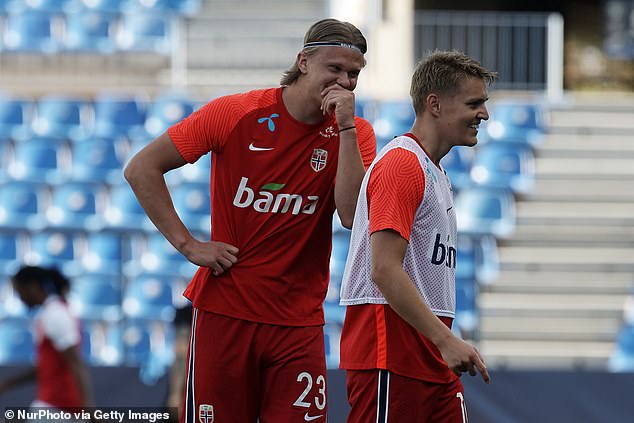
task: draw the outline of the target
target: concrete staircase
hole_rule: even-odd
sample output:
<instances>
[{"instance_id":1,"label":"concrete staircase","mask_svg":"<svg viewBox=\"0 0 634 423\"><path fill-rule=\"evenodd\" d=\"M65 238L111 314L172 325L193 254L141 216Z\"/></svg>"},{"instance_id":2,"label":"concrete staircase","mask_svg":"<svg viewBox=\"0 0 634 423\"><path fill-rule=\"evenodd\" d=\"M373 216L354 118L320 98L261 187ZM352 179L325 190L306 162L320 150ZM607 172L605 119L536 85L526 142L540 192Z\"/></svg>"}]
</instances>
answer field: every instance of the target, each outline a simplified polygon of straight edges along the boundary
<instances>
[{"instance_id":1,"label":"concrete staircase","mask_svg":"<svg viewBox=\"0 0 634 423\"><path fill-rule=\"evenodd\" d=\"M567 107L552 107L550 114L550 130L545 142L536 153L537 182L533 194L517 201L517 230L511 238L500 243L501 274L498 280L483 289L478 300L481 311L480 347L489 365L499 368L604 368L613 348L615 338L621 325L626 296L634 285L634 108L634 99L629 97L622 99L572 99Z\"/></svg>"}]
</instances>

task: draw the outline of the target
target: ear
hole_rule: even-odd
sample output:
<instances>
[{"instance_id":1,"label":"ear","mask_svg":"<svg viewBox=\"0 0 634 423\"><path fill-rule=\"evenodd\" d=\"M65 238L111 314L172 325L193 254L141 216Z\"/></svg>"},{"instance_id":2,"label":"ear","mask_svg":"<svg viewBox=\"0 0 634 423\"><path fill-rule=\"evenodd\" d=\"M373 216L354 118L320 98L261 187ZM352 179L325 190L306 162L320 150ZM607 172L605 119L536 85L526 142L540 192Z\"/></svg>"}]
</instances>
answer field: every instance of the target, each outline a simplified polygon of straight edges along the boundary
<instances>
[{"instance_id":1,"label":"ear","mask_svg":"<svg viewBox=\"0 0 634 423\"><path fill-rule=\"evenodd\" d=\"M426 110L434 116L436 117L439 116L440 112L440 100L437 94L433 93L432 93L427 96L426 101Z\"/></svg>"},{"instance_id":2,"label":"ear","mask_svg":"<svg viewBox=\"0 0 634 423\"><path fill-rule=\"evenodd\" d=\"M299 70L303 73L307 73L307 64L308 58L304 52L300 51L297 55L297 65Z\"/></svg>"}]
</instances>

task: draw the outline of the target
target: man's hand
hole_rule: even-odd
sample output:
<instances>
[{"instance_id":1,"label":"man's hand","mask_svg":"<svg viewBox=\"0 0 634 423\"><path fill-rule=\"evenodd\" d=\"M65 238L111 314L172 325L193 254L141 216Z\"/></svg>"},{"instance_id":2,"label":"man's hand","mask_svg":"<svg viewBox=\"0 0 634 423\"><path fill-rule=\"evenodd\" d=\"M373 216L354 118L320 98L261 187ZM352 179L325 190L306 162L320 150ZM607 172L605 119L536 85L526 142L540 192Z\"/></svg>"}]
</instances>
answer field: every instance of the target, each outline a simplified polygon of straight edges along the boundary
<instances>
[{"instance_id":1,"label":"man's hand","mask_svg":"<svg viewBox=\"0 0 634 423\"><path fill-rule=\"evenodd\" d=\"M476 370L480 372L484 380L488 385L490 382L490 377L483 360L476 348L453 335L442 342L437 344L443 358L447 365L456 375L460 377L462 373L467 372L472 376L476 376Z\"/></svg>"},{"instance_id":2,"label":"man's hand","mask_svg":"<svg viewBox=\"0 0 634 423\"><path fill-rule=\"evenodd\" d=\"M213 241L202 242L194 239L183 249L183 253L188 260L196 265L212 269L214 275L217 276L223 273L231 267L237 262L237 255L239 251L236 247L226 243Z\"/></svg>"},{"instance_id":3,"label":"man's hand","mask_svg":"<svg viewBox=\"0 0 634 423\"><path fill-rule=\"evenodd\" d=\"M339 128L346 128L354 125L354 116L355 100L354 93L337 84L334 84L321 91L322 99L321 109L324 114L331 115L334 111Z\"/></svg>"}]
</instances>

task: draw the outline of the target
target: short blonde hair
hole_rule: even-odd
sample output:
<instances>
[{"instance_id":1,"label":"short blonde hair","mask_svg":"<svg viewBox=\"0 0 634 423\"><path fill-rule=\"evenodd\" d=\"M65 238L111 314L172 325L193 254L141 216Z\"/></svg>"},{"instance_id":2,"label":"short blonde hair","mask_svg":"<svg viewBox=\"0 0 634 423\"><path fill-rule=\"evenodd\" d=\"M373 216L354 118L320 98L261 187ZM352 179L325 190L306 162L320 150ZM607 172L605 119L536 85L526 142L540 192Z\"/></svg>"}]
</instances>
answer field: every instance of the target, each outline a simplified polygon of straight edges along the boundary
<instances>
[{"instance_id":1,"label":"short blonde hair","mask_svg":"<svg viewBox=\"0 0 634 423\"><path fill-rule=\"evenodd\" d=\"M456 50L447 51L435 50L419 61L416 66L412 78L410 90L414 109L417 115L424 111L426 100L429 94L434 93L440 96L451 96L455 95L460 85L465 79L473 77L481 79L489 87L497 78L497 73L489 70L482 66L479 62L463 53Z\"/></svg>"},{"instance_id":2,"label":"short blonde hair","mask_svg":"<svg viewBox=\"0 0 634 423\"><path fill-rule=\"evenodd\" d=\"M348 22L344 22L331 18L318 21L311 26L306 33L304 39L304 44L316 42L336 42L349 44L357 48L364 55L367 50L367 42L361 31L352 24ZM293 84L300 76L301 74L296 61L283 75L281 79L281 85L287 86ZM319 47L307 47L302 50L308 56L315 54Z\"/></svg>"}]
</instances>

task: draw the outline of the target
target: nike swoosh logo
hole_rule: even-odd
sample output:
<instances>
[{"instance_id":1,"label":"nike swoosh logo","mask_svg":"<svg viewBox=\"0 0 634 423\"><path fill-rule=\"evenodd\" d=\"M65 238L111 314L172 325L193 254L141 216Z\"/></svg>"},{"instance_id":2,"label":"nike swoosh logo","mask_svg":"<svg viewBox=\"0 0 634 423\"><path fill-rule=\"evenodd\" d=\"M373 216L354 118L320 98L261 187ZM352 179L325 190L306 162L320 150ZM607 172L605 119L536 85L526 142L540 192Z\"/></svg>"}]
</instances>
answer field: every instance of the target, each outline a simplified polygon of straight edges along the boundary
<instances>
[{"instance_id":1,"label":"nike swoosh logo","mask_svg":"<svg viewBox=\"0 0 634 423\"><path fill-rule=\"evenodd\" d=\"M249 146L249 150L252 151L269 151L274 149L272 146L271 148L257 147L253 144L255 143L251 143Z\"/></svg>"},{"instance_id":2,"label":"nike swoosh logo","mask_svg":"<svg viewBox=\"0 0 634 423\"><path fill-rule=\"evenodd\" d=\"M449 207L447 210L447 214L452 208L454 207Z\"/></svg>"},{"instance_id":3,"label":"nike swoosh logo","mask_svg":"<svg viewBox=\"0 0 634 423\"><path fill-rule=\"evenodd\" d=\"M323 415L310 416L307 412L304 416L304 420L308 422L308 421L312 421L321 418Z\"/></svg>"}]
</instances>

